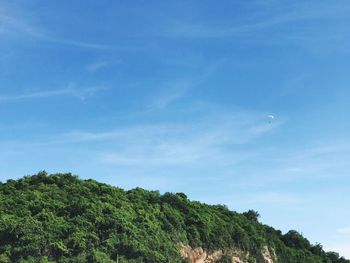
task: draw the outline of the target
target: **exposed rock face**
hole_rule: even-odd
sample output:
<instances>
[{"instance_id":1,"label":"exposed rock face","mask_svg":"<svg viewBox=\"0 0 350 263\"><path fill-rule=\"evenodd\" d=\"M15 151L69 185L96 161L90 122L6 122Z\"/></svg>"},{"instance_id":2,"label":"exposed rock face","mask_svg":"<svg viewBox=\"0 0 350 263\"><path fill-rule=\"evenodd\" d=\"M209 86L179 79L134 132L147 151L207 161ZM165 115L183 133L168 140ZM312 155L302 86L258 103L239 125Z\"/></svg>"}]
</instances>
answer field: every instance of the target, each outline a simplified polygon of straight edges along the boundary
<instances>
[{"instance_id":1,"label":"exposed rock face","mask_svg":"<svg viewBox=\"0 0 350 263\"><path fill-rule=\"evenodd\" d=\"M192 249L189 245L185 245L182 243L180 243L180 252L183 257L189 259L190 263L214 263L221 259L224 254L222 250L217 250L209 252L204 250L201 247ZM231 258L233 263L247 263L246 259L249 255L243 253L242 251L233 250L229 253L233 256ZM264 259L264 263L275 263L275 258L276 258L273 248L272 251L273 257L266 245L263 249L262 254Z\"/></svg>"},{"instance_id":2,"label":"exposed rock face","mask_svg":"<svg viewBox=\"0 0 350 263\"><path fill-rule=\"evenodd\" d=\"M263 252L263 257L265 261L265 263L274 263L273 259L267 246L265 246Z\"/></svg>"},{"instance_id":3,"label":"exposed rock face","mask_svg":"<svg viewBox=\"0 0 350 263\"><path fill-rule=\"evenodd\" d=\"M237 256L233 256L232 259L232 263L247 263L241 259L241 258Z\"/></svg>"},{"instance_id":4,"label":"exposed rock face","mask_svg":"<svg viewBox=\"0 0 350 263\"><path fill-rule=\"evenodd\" d=\"M209 253L208 252L203 250L201 247L193 249L190 246L180 243L180 251L182 256L189 259L191 263L214 263L220 259L224 253L220 250L216 250Z\"/></svg>"}]
</instances>

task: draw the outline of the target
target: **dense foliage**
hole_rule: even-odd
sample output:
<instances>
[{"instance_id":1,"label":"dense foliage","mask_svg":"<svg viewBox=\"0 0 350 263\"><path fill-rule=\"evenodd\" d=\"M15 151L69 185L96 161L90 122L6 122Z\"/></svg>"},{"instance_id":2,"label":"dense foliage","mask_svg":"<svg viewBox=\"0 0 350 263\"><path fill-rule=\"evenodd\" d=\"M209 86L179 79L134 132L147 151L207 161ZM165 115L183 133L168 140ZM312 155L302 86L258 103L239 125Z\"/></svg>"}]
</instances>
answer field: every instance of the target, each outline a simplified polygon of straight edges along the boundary
<instances>
[{"instance_id":1,"label":"dense foliage","mask_svg":"<svg viewBox=\"0 0 350 263\"><path fill-rule=\"evenodd\" d=\"M284 235L279 231L258 222L258 213L251 210L243 214L230 211L223 205L212 206L189 200L183 193L161 195L155 191L148 191L138 188L127 191L90 180L83 181L70 174L58 174L50 175L42 172L36 175L16 180L9 180L5 183L0 183L0 262L116 262L117 257L120 263L127 262L185 262L179 254L179 242L195 247L200 246L208 250L223 249L226 254L220 262L228 262L228 253L234 249L250 253L249 262L263 262L262 253L263 247L267 246L275 251L277 262L296 263L330 262L350 263L336 253L332 252L325 253L320 244L312 245L299 232L291 231Z\"/></svg>"}]
</instances>

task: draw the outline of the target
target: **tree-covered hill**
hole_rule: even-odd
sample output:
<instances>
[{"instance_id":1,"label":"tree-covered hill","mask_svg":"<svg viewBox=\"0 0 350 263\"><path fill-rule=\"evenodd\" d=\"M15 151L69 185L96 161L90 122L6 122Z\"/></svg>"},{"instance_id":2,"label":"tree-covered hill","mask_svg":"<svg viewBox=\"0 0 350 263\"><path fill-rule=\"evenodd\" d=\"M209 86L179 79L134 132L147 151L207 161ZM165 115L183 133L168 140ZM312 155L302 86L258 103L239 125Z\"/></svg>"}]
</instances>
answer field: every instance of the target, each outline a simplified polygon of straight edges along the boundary
<instances>
[{"instance_id":1,"label":"tree-covered hill","mask_svg":"<svg viewBox=\"0 0 350 263\"><path fill-rule=\"evenodd\" d=\"M189 200L183 193L161 195L155 191L148 191L138 188L127 191L91 180L81 180L70 174L56 174L50 175L43 172L17 180L9 180L5 183L0 183L0 262L118 262L188 262L180 255L180 244L188 245L193 248L200 247L207 251L221 250L223 254L217 262L231 262L233 253L241 252L244 262L266 262L262 252L267 246L273 254L273 261L284 263L311 263L315 262L336 263L350 263L335 252L325 252L319 244L313 245L298 232L292 230L286 234L258 222L258 215L254 210L241 214L228 210L225 206L219 205L212 206Z\"/></svg>"}]
</instances>

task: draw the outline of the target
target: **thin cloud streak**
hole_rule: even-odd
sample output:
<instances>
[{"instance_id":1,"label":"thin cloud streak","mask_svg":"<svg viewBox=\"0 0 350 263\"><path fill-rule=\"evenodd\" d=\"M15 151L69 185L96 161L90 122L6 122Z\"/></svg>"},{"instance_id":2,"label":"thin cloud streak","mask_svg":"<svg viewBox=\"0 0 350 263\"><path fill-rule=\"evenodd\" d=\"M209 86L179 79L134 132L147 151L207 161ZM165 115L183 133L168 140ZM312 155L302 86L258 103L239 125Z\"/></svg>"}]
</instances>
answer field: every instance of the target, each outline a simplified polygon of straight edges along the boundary
<instances>
[{"instance_id":1,"label":"thin cloud streak","mask_svg":"<svg viewBox=\"0 0 350 263\"><path fill-rule=\"evenodd\" d=\"M103 68L107 67L109 64L108 62L104 61L101 61L93 63L87 65L85 69L91 73L98 71Z\"/></svg>"},{"instance_id":2,"label":"thin cloud streak","mask_svg":"<svg viewBox=\"0 0 350 263\"><path fill-rule=\"evenodd\" d=\"M323 189L322 195L332 187L329 182L326 186L324 183L330 180L335 185L340 181L346 182L349 174L350 166L347 156L350 154L350 144L347 142L336 142L324 142L324 147L319 147L314 144L305 145L303 148L285 149L268 148L255 150L257 158L253 158L254 163L249 166L244 168L243 172L246 176L243 184L250 188L251 184L261 188L281 187L281 185L288 185L298 191L305 191L298 188L304 185L317 185L317 189ZM337 192L347 191L345 185L337 187ZM254 167L259 167L258 171Z\"/></svg>"},{"instance_id":3,"label":"thin cloud streak","mask_svg":"<svg viewBox=\"0 0 350 263\"><path fill-rule=\"evenodd\" d=\"M220 59L210 63L205 63L205 67L202 66L201 73L196 76L192 76L185 78L171 80L167 80L160 84L159 85L158 90L161 90L149 100L147 107L148 111L155 111L164 109L168 106L177 101L187 96L190 92L198 87L203 83L211 76L217 72L221 66L225 63L226 59Z\"/></svg>"},{"instance_id":4,"label":"thin cloud streak","mask_svg":"<svg viewBox=\"0 0 350 263\"><path fill-rule=\"evenodd\" d=\"M166 108L169 105L179 99L184 97L190 89L194 87L194 83L190 81L175 81L169 86L168 84L165 90L162 94L157 94L157 96L151 100L151 101L148 106L148 109L153 110L158 110Z\"/></svg>"},{"instance_id":5,"label":"thin cloud streak","mask_svg":"<svg viewBox=\"0 0 350 263\"><path fill-rule=\"evenodd\" d=\"M104 50L119 49L118 47L110 45L89 42L79 41L68 39L54 38L47 35L41 35L40 38L42 40L53 43L60 44L68 46L83 48L100 50Z\"/></svg>"},{"instance_id":6,"label":"thin cloud streak","mask_svg":"<svg viewBox=\"0 0 350 263\"><path fill-rule=\"evenodd\" d=\"M122 166L127 167L133 166L144 167L170 167L175 165L182 168L189 167L193 168L200 167L205 163L209 166L231 166L251 157L256 153L237 149L241 144L249 143L279 127L272 125L263 129L258 128L264 120L259 119L265 114L230 112L214 112L210 116L197 116L196 120L190 123L182 122L169 124L164 122L142 125L130 125L100 132L87 132L81 131L45 136L40 136L40 140L30 142L32 146L56 148L64 147L75 148L99 148L94 153L93 159L108 167ZM208 114L205 110L202 114ZM21 145L20 140L16 143Z\"/></svg>"},{"instance_id":7,"label":"thin cloud streak","mask_svg":"<svg viewBox=\"0 0 350 263\"><path fill-rule=\"evenodd\" d=\"M48 33L44 30L37 26L33 26L28 22L22 19L6 14L2 13L0 9L0 35L22 37L27 37L30 39L68 46L91 49L101 50L122 49L126 50L131 48L121 48L117 46L98 43L89 42L55 37Z\"/></svg>"},{"instance_id":8,"label":"thin cloud streak","mask_svg":"<svg viewBox=\"0 0 350 263\"><path fill-rule=\"evenodd\" d=\"M256 18L260 22L252 23L248 23L230 26L215 27L198 24L175 23L174 26L163 32L165 37L186 37L209 38L216 38L246 36L262 30L271 28L289 23L293 23L302 21L313 20L334 19L338 19L347 14L344 10L348 10L350 7L338 6L333 5L332 8L328 5L318 9L313 6L307 6L306 4L303 6L297 5L290 7L290 10L279 10L285 13L274 17L266 16L266 19Z\"/></svg>"},{"instance_id":9,"label":"thin cloud streak","mask_svg":"<svg viewBox=\"0 0 350 263\"><path fill-rule=\"evenodd\" d=\"M38 36L38 33L35 28L20 20L10 16L4 14L0 12L0 34L10 34L19 33L32 36Z\"/></svg>"},{"instance_id":10,"label":"thin cloud streak","mask_svg":"<svg viewBox=\"0 0 350 263\"><path fill-rule=\"evenodd\" d=\"M332 53L344 53L348 54L350 52L349 39L349 30L347 26L342 26L346 17L350 10L350 5L343 1L343 4L325 5L318 6L306 4L299 4L291 6L276 8L277 4L271 7L275 12L261 14L257 16L252 15L249 21L244 20L230 24L212 24L200 21L195 21L190 23L181 21L172 21L168 26L161 29L159 36L167 38L185 38L196 40L220 39L220 41L230 41L234 40L245 45L252 45L260 47L265 46L290 46L302 48L314 56L322 56ZM321 25L328 25L321 28L314 25Z\"/></svg>"},{"instance_id":11,"label":"thin cloud streak","mask_svg":"<svg viewBox=\"0 0 350 263\"><path fill-rule=\"evenodd\" d=\"M102 89L99 87L79 88L75 88L71 86L73 85L69 85L67 88L48 90L44 90L27 92L19 94L4 95L0 95L0 103L15 102L13 101L25 100L38 99L54 97L74 97L78 98L82 100L93 95L98 91Z\"/></svg>"},{"instance_id":12,"label":"thin cloud streak","mask_svg":"<svg viewBox=\"0 0 350 263\"><path fill-rule=\"evenodd\" d=\"M114 145L115 151L108 150L100 154L99 159L104 163L110 165L120 165L125 166L136 165L142 167L149 167L156 166L160 167L175 166L183 166L200 167L204 161L207 165L222 166L232 165L241 161L249 157L253 153L232 149L235 145L249 142L271 130L262 130L257 133L252 127L257 125L255 120L251 119L249 123L243 123L224 118L220 120L213 119L207 120L209 124L203 123L172 125L166 125L146 128L142 127L137 127L126 130L123 134L115 133L119 139ZM112 134L104 134L110 138ZM231 144L231 148L226 146Z\"/></svg>"}]
</instances>

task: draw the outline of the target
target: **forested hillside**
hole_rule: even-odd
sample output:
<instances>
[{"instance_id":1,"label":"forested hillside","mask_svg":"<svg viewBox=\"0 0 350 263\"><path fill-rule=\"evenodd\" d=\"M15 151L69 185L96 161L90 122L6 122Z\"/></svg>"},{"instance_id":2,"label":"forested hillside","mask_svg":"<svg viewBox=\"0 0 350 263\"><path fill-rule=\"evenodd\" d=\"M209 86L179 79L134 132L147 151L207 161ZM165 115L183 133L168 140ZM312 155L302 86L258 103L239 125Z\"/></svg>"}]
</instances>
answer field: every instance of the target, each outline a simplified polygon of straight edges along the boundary
<instances>
[{"instance_id":1,"label":"forested hillside","mask_svg":"<svg viewBox=\"0 0 350 263\"><path fill-rule=\"evenodd\" d=\"M118 262L189 262L180 254L180 243L194 248L199 247L208 252L218 250L223 252L217 262L231 262L234 254L241 253L243 262L267 262L262 253L267 247L272 255L273 262L290 263L336 262L341 263L350 263L335 252L325 252L319 244L313 245L298 232L293 231L283 234L279 231L258 222L258 215L254 210L241 214L229 210L223 205L212 206L188 200L185 194L181 193L174 194L166 193L162 195L155 191L148 191L138 188L127 191L91 180L81 180L70 174L56 174L50 175L43 172L33 176L28 176L18 180L9 180L5 183L0 183L0 262Z\"/></svg>"}]
</instances>

